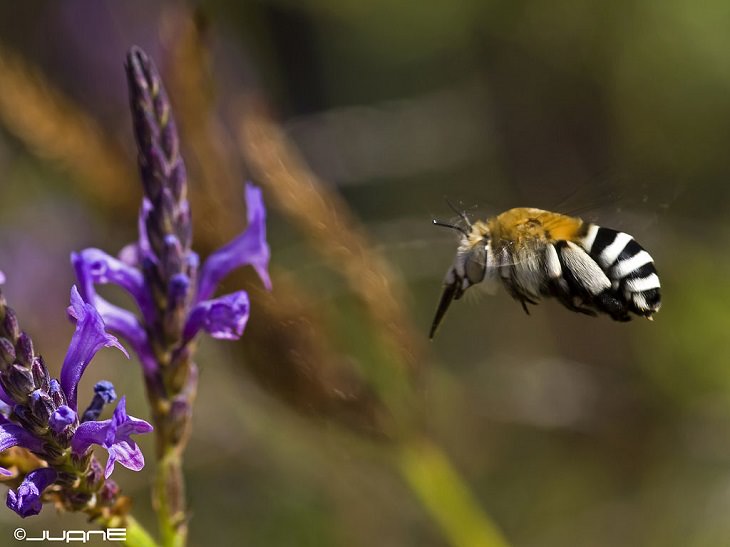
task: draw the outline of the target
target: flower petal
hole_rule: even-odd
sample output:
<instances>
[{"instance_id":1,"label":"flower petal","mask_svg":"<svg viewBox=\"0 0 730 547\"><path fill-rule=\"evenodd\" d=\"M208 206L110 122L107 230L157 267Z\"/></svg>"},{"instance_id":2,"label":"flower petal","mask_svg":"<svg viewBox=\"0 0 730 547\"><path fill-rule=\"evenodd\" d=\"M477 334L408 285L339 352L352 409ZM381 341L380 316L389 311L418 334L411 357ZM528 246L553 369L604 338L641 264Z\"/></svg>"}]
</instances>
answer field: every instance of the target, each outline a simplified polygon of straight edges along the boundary
<instances>
[{"instance_id":1,"label":"flower petal","mask_svg":"<svg viewBox=\"0 0 730 547\"><path fill-rule=\"evenodd\" d=\"M119 401L113 413L111 420L111 427L108 429L107 434L106 443L110 445L115 442L117 431L120 425L124 424L128 420L128 416L126 412L126 396L122 396Z\"/></svg>"},{"instance_id":2,"label":"flower petal","mask_svg":"<svg viewBox=\"0 0 730 547\"><path fill-rule=\"evenodd\" d=\"M142 314L147 322L153 321L155 312L153 303L146 287L141 271L110 255L96 248L89 248L77 253L72 253L71 258L72 263L78 274L79 270L83 269L86 276L95 284L115 284L123 288L135 299Z\"/></svg>"},{"instance_id":3,"label":"flower petal","mask_svg":"<svg viewBox=\"0 0 730 547\"><path fill-rule=\"evenodd\" d=\"M90 421L81 423L77 429L71 442L73 453L81 456L93 444L98 444L107 449L109 456L106 466L105 475L107 479L113 470L116 461L128 468L137 471L143 467L144 459L140 450L134 441L130 438L130 434L145 433L152 431L152 426L145 421L126 415L126 399L124 395L119 401L111 419L102 421Z\"/></svg>"},{"instance_id":4,"label":"flower petal","mask_svg":"<svg viewBox=\"0 0 730 547\"><path fill-rule=\"evenodd\" d=\"M113 471L115 462L118 462L125 467L134 471L139 471L144 467L145 461L142 452L136 443L129 441L121 441L116 443L109 448L109 457L107 461L105 472L105 478L109 477Z\"/></svg>"},{"instance_id":5,"label":"flower petal","mask_svg":"<svg viewBox=\"0 0 730 547\"><path fill-rule=\"evenodd\" d=\"M14 446L20 446L36 452L42 451L43 442L19 425L7 422L0 424L0 452L5 450ZM7 469L0 467L0 475L8 476L12 474Z\"/></svg>"},{"instance_id":6,"label":"flower petal","mask_svg":"<svg viewBox=\"0 0 730 547\"><path fill-rule=\"evenodd\" d=\"M41 497L44 490L56 480L57 472L51 468L39 468L27 474L20 486L14 491L9 489L6 502L7 506L23 518L30 516L36 515L42 510L42 504Z\"/></svg>"},{"instance_id":7,"label":"flower petal","mask_svg":"<svg viewBox=\"0 0 730 547\"><path fill-rule=\"evenodd\" d=\"M94 302L94 306L101 315L109 331L113 332L125 339L129 343L141 362L146 375L154 373L158 366L148 342L147 335L137 318L134 314L110 303L101 297L97 296Z\"/></svg>"},{"instance_id":8,"label":"flower petal","mask_svg":"<svg viewBox=\"0 0 730 547\"><path fill-rule=\"evenodd\" d=\"M152 432L153 428L151 424L144 420L132 417L128 417L128 421L118 427L117 438L127 438L133 434L142 434Z\"/></svg>"},{"instance_id":9,"label":"flower petal","mask_svg":"<svg viewBox=\"0 0 730 547\"><path fill-rule=\"evenodd\" d=\"M197 301L207 300L214 293L217 286L228 273L237 268L247 265L252 265L267 289L271 289L271 283L268 271L268 265L270 257L270 250L266 240L266 230L265 221L266 213L260 189L252 184L248 183L245 190L248 213L248 226L243 233L208 257L202 267L199 280Z\"/></svg>"},{"instance_id":10,"label":"flower petal","mask_svg":"<svg viewBox=\"0 0 730 547\"><path fill-rule=\"evenodd\" d=\"M92 276L90 275L88 265L84 261L75 259L75 254L72 254L72 261L75 268L80 287L80 293L85 301L91 303L97 310L102 317L108 329L127 340L131 345L141 362L146 375L153 375L157 369L157 363L149 346L146 333L135 315L129 311L110 303L96 293Z\"/></svg>"},{"instance_id":11,"label":"flower petal","mask_svg":"<svg viewBox=\"0 0 730 547\"><path fill-rule=\"evenodd\" d=\"M154 429L149 423L143 420L130 416L126 413L126 396L122 396L112 416L112 428L114 432L114 437L118 440L125 439L131 442L128 435L135 434L141 434L150 432Z\"/></svg>"},{"instance_id":12,"label":"flower petal","mask_svg":"<svg viewBox=\"0 0 730 547\"><path fill-rule=\"evenodd\" d=\"M12 411L12 407L9 404L2 400L0 400L0 423L4 423L8 421L8 417Z\"/></svg>"},{"instance_id":13,"label":"flower petal","mask_svg":"<svg viewBox=\"0 0 730 547\"><path fill-rule=\"evenodd\" d=\"M68 405L77 412L77 387L84 370L96 353L103 347L116 347L128 356L126 350L121 346L116 338L105 331L103 320L93 305L83 301L75 285L71 291L71 305L68 310L69 316L76 321L76 328L62 366L60 380L61 386L68 400Z\"/></svg>"},{"instance_id":14,"label":"flower petal","mask_svg":"<svg viewBox=\"0 0 730 547\"><path fill-rule=\"evenodd\" d=\"M0 384L0 401L9 405L13 405L16 403L15 402L10 395L6 392L4 388Z\"/></svg>"},{"instance_id":15,"label":"flower petal","mask_svg":"<svg viewBox=\"0 0 730 547\"><path fill-rule=\"evenodd\" d=\"M42 449L43 442L28 431L19 425L11 423L0 424L0 452L14 446L21 446L30 450L38 452Z\"/></svg>"},{"instance_id":16,"label":"flower petal","mask_svg":"<svg viewBox=\"0 0 730 547\"><path fill-rule=\"evenodd\" d=\"M183 336L186 341L191 340L202 328L215 338L222 339L238 339L242 334L248 320L250 308L248 294L244 291L239 291L228 295L198 303L191 312L186 323Z\"/></svg>"},{"instance_id":17,"label":"flower petal","mask_svg":"<svg viewBox=\"0 0 730 547\"><path fill-rule=\"evenodd\" d=\"M111 425L111 420L106 420L100 421L89 421L81 423L76 430L71 441L71 446L73 453L79 456L84 454L89 447L93 444L104 446L107 438L107 432Z\"/></svg>"}]
</instances>

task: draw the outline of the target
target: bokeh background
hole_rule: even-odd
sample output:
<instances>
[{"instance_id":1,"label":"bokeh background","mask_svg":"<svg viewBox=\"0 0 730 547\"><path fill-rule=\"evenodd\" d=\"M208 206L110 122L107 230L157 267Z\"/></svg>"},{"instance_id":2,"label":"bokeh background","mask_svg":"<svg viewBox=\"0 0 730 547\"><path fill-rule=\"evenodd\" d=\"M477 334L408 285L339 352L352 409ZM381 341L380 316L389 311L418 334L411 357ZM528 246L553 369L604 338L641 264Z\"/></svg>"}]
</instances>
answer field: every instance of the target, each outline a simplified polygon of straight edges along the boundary
<instances>
[{"instance_id":1,"label":"bokeh background","mask_svg":"<svg viewBox=\"0 0 730 547\"><path fill-rule=\"evenodd\" d=\"M192 545L318 546L565 545L713 546L730 544L730 205L730 5L724 2L559 0L551 2L356 0L220 0L197 2L28 1L0 4L0 267L9 278L3 291L53 371L58 371L72 331L64 312L73 278L68 253L92 245L115 252L135 237L139 187L123 69L127 47L139 44L158 61L175 107L190 175L198 252L206 254L245 227L244 180L264 187L275 290L266 295L250 273L231 277L226 285L251 290L253 315L243 340L233 343L204 341L198 355L201 377L193 434L186 461ZM577 214L633 234L653 255L662 278L664 307L652 323L640 319L624 325L574 314L551 301L533 308L529 317L504 291L454 304L434 342L426 339L442 278L455 253L455 235L431 226L431 219L453 217L444 196L480 217L515 206L536 206ZM87 371L81 393L100 379L112 379L135 416L148 417L139 365L106 350ZM141 439L149 465L138 474L120 468L114 476L134 501L134 516L154 529L149 487L154 467L152 439ZM41 516L21 522L11 511L0 511L0 544L21 524L32 532L92 526L47 507Z\"/></svg>"}]
</instances>

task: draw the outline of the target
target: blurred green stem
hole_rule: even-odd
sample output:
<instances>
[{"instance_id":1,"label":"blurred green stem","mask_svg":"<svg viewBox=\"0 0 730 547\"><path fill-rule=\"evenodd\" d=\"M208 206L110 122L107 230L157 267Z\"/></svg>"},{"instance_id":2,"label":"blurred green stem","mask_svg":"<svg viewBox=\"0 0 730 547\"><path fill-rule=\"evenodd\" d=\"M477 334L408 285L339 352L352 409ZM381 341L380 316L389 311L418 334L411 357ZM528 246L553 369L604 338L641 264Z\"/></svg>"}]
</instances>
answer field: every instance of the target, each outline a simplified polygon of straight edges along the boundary
<instances>
[{"instance_id":1,"label":"blurred green stem","mask_svg":"<svg viewBox=\"0 0 730 547\"><path fill-rule=\"evenodd\" d=\"M157 462L154 497L155 505L158 517L159 528L162 539L162 545L166 547L181 547L186 544L187 534L187 519L185 513L184 490L184 480L182 470L182 451L179 446L165 447Z\"/></svg>"},{"instance_id":2,"label":"blurred green stem","mask_svg":"<svg viewBox=\"0 0 730 547\"><path fill-rule=\"evenodd\" d=\"M128 547L159 547L159 545L146 530L146 529L137 522L132 516L128 515L122 516L115 515L107 517L100 517L97 521L101 527L108 528L120 528L126 530L126 540L122 543Z\"/></svg>"},{"instance_id":3,"label":"blurred green stem","mask_svg":"<svg viewBox=\"0 0 730 547\"><path fill-rule=\"evenodd\" d=\"M433 443L425 439L406 440L398 449L397 455L399 468L406 481L419 500L442 529L450 544L456 547L509 547L508 542L488 515L483 512L445 454Z\"/></svg>"},{"instance_id":4,"label":"blurred green stem","mask_svg":"<svg viewBox=\"0 0 730 547\"><path fill-rule=\"evenodd\" d=\"M158 517L158 524L162 545L166 547L184 547L187 541L188 523L185 494L185 478L183 472L183 456L190 435L193 405L197 388L198 369L190 359L191 349L177 354L178 360L170 362L163 357L158 357L158 362L167 364L161 367L162 383L155 377L146 377L147 396L152 409L156 448L157 463L153 496L153 505Z\"/></svg>"},{"instance_id":5,"label":"blurred green stem","mask_svg":"<svg viewBox=\"0 0 730 547\"><path fill-rule=\"evenodd\" d=\"M129 547L159 547L158 544L142 526L131 516L127 516L124 526L126 529L126 538L125 545Z\"/></svg>"}]
</instances>

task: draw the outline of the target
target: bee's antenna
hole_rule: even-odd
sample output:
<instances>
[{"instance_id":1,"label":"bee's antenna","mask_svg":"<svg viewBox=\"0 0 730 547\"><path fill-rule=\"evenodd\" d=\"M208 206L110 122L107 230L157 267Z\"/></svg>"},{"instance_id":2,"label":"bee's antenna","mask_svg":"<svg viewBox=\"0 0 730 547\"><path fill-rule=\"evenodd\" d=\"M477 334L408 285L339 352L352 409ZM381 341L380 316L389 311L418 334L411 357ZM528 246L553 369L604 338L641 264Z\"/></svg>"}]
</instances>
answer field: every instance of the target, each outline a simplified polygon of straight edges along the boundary
<instances>
[{"instance_id":1,"label":"bee's antenna","mask_svg":"<svg viewBox=\"0 0 730 547\"><path fill-rule=\"evenodd\" d=\"M471 229L471 223L469 219L464 210L459 210L449 199L445 197L444 199L452 210L465 222L467 226Z\"/></svg>"},{"instance_id":2,"label":"bee's antenna","mask_svg":"<svg viewBox=\"0 0 730 547\"><path fill-rule=\"evenodd\" d=\"M432 219L434 220L432 221L434 225L448 228L456 230L463 234L463 235L468 237L468 232L463 228L457 225L445 223L440 221L436 219Z\"/></svg>"}]
</instances>

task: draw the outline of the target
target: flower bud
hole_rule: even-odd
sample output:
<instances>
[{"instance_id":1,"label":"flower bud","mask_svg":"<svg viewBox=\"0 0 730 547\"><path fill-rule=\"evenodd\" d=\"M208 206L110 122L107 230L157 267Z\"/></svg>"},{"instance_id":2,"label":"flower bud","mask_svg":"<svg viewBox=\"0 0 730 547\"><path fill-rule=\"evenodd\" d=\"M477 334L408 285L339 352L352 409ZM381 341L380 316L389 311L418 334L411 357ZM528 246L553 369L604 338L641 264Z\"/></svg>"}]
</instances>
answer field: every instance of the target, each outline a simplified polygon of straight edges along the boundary
<instances>
[{"instance_id":1,"label":"flower bud","mask_svg":"<svg viewBox=\"0 0 730 547\"><path fill-rule=\"evenodd\" d=\"M5 307L5 315L2 326L4 331L9 339L13 340L17 340L20 334L20 331L17 316L14 310L9 307Z\"/></svg>"},{"instance_id":2,"label":"flower bud","mask_svg":"<svg viewBox=\"0 0 730 547\"><path fill-rule=\"evenodd\" d=\"M26 367L30 367L34 354L33 344L31 338L23 331L19 336L16 346L17 356L17 360Z\"/></svg>"},{"instance_id":3,"label":"flower bud","mask_svg":"<svg viewBox=\"0 0 730 547\"><path fill-rule=\"evenodd\" d=\"M48 392L50 387L50 376L47 368L41 356L33 358L31 367L31 371L34 383L37 388L41 389L45 392Z\"/></svg>"},{"instance_id":4,"label":"flower bud","mask_svg":"<svg viewBox=\"0 0 730 547\"><path fill-rule=\"evenodd\" d=\"M98 419L103 409L104 405L116 400L116 395L113 384L107 381L99 381L94 387L95 394L90 404L83 414L81 419L81 423Z\"/></svg>"},{"instance_id":5,"label":"flower bud","mask_svg":"<svg viewBox=\"0 0 730 547\"><path fill-rule=\"evenodd\" d=\"M72 434L74 428L68 429L70 426L74 426L77 422L77 415L75 411L66 405L61 405L52 413L49 419L49 425L56 434L64 439Z\"/></svg>"},{"instance_id":6,"label":"flower bud","mask_svg":"<svg viewBox=\"0 0 730 547\"><path fill-rule=\"evenodd\" d=\"M0 339L0 361L6 366L10 366L15 362L16 356L15 348L12 342L8 338L2 337Z\"/></svg>"},{"instance_id":7,"label":"flower bud","mask_svg":"<svg viewBox=\"0 0 730 547\"><path fill-rule=\"evenodd\" d=\"M0 382L7 393L17 402L26 402L29 393L35 389L35 385L32 373L29 369L17 364L14 364L6 370L0 373Z\"/></svg>"},{"instance_id":8,"label":"flower bud","mask_svg":"<svg viewBox=\"0 0 730 547\"><path fill-rule=\"evenodd\" d=\"M25 405L19 404L14 407L13 412L17 422L30 432L37 435L42 435L47 432L48 427L47 422L45 423L41 422L33 413L31 409ZM44 447L44 452L47 452Z\"/></svg>"},{"instance_id":9,"label":"flower bud","mask_svg":"<svg viewBox=\"0 0 730 547\"><path fill-rule=\"evenodd\" d=\"M56 409L52 399L47 393L39 389L37 389L30 393L29 399L30 403L30 408L33 414L41 424L48 424L50 418Z\"/></svg>"},{"instance_id":10,"label":"flower bud","mask_svg":"<svg viewBox=\"0 0 730 547\"><path fill-rule=\"evenodd\" d=\"M67 400L65 395L62 390L59 383L55 378L51 378L49 382L49 387L48 391L56 406L59 407L67 404Z\"/></svg>"}]
</instances>

